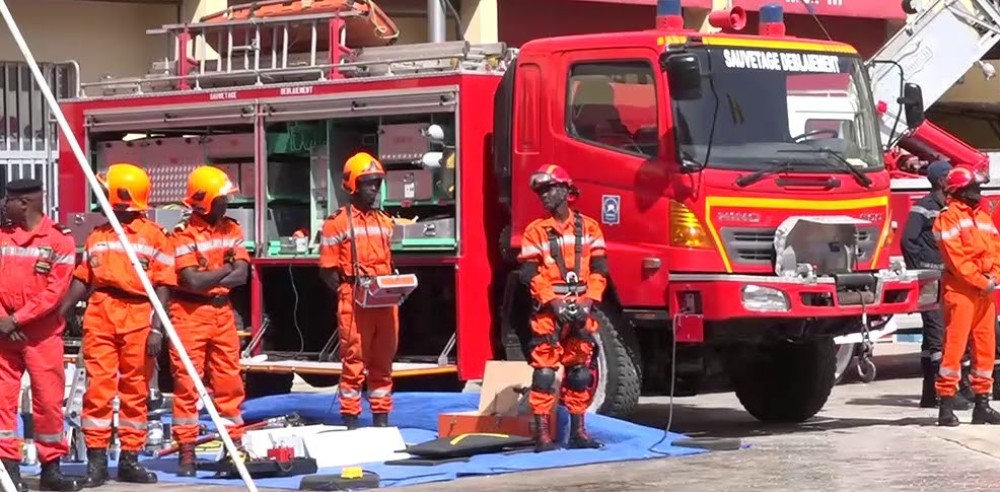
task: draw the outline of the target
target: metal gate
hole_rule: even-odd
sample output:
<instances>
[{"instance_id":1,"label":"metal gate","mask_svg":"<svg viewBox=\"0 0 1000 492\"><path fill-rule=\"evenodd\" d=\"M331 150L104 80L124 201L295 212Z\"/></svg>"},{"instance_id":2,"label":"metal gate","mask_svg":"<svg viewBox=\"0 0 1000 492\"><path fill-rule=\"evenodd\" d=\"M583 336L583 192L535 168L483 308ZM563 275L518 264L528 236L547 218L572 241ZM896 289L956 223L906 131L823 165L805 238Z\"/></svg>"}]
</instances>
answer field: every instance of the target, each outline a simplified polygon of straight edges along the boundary
<instances>
[{"instance_id":1,"label":"metal gate","mask_svg":"<svg viewBox=\"0 0 1000 492\"><path fill-rule=\"evenodd\" d=\"M57 128L49 108L26 63L0 61L0 93L3 97L0 101L0 193L5 194L6 183L13 179L34 178L42 180L45 185L47 205L50 215L55 216L58 209L58 137ZM59 63L41 63L40 68L58 100L77 97L79 89L79 68L76 62Z\"/></svg>"}]
</instances>

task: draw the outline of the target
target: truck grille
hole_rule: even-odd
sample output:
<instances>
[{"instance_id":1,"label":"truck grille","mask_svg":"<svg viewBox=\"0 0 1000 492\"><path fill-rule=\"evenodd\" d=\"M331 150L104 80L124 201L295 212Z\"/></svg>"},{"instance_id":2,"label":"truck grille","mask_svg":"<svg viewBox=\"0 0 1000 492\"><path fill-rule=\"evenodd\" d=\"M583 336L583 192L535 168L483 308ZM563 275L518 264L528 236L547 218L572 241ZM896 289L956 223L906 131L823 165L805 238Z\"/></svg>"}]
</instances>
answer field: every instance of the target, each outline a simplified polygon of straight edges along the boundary
<instances>
[{"instance_id":1,"label":"truck grille","mask_svg":"<svg viewBox=\"0 0 1000 492\"><path fill-rule=\"evenodd\" d=\"M776 228L745 228L723 227L720 232L726 252L732 263L746 265L773 265L775 252L773 244ZM860 254L859 260L864 261L870 259L876 245L878 236L878 228L875 226L861 227L857 235Z\"/></svg>"}]
</instances>

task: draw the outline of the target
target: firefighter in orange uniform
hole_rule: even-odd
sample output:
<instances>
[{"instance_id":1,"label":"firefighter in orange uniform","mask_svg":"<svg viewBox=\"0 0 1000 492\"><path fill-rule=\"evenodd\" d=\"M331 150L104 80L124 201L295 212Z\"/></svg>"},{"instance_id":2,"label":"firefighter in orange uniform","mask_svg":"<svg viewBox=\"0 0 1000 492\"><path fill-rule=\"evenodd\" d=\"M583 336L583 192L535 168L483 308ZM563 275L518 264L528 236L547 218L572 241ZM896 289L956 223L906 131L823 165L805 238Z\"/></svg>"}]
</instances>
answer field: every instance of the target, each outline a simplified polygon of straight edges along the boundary
<instances>
[{"instance_id":1,"label":"firefighter in orange uniform","mask_svg":"<svg viewBox=\"0 0 1000 492\"><path fill-rule=\"evenodd\" d=\"M562 386L562 399L571 416L569 447L574 448L599 448L603 445L589 436L585 429L584 415L593 398L591 389L594 379L589 367L594 349L593 335L599 326L591 316L595 303L600 303L606 286L608 272L603 234L597 222L569 207L579 193L567 172L557 165L544 165L530 177L530 186L538 195L549 215L529 224L523 234L519 260L522 264L522 280L529 285L531 294L536 304L536 310L531 320L532 339L531 364L534 368L530 400L535 420L536 453L556 448L550 430L550 415L556 402L555 385L557 366L562 363L565 371Z\"/></svg>"},{"instance_id":2,"label":"firefighter in orange uniform","mask_svg":"<svg viewBox=\"0 0 1000 492\"><path fill-rule=\"evenodd\" d=\"M234 424L226 427L238 447L242 437L242 421L240 408L245 396L239 361L239 340L234 312L228 296L230 289L245 284L250 258L244 244L243 230L238 222L226 216L228 196L238 191L224 171L210 166L200 166L189 175L185 205L191 209L192 215L178 224L171 236L174 249L178 286L171 294L170 315L189 357L203 380L206 371L210 374L214 400L220 416ZM175 389L173 409L173 436L180 446L178 476L195 476L195 442L199 435L198 394L176 351L170 348Z\"/></svg>"},{"instance_id":3,"label":"firefighter in orange uniform","mask_svg":"<svg viewBox=\"0 0 1000 492\"><path fill-rule=\"evenodd\" d=\"M321 275L326 284L337 293L340 352L343 369L339 385L339 397L344 424L351 429L356 428L361 410L361 392L366 375L374 427L388 427L388 415L392 408L392 364L397 349L399 328L397 307L363 308L354 302L354 293L356 288L370 278L393 273L390 248L393 222L389 216L375 207L385 173L382 164L370 154L361 152L347 159L343 171L343 187L351 196L351 203L340 209L325 221L322 231L320 254Z\"/></svg>"},{"instance_id":4,"label":"firefighter in orange uniform","mask_svg":"<svg viewBox=\"0 0 1000 492\"><path fill-rule=\"evenodd\" d=\"M164 337L163 328L119 239L109 223L95 228L86 240L82 261L76 268L66 306L72 306L92 289L83 319L84 335L82 345L87 381L81 421L87 449L87 487L99 486L108 479L107 449L110 443L113 412L112 402L117 393L119 400L118 430L122 451L118 462L117 481L136 483L155 483L158 477L144 468L137 458L146 443L148 382L156 356L160 351ZM170 289L176 286L173 248L164 230L142 213L147 210L152 184L145 171L135 165L121 163L112 165L101 180L113 209L155 290L160 301L166 306Z\"/></svg>"},{"instance_id":5,"label":"firefighter in orange uniform","mask_svg":"<svg viewBox=\"0 0 1000 492\"><path fill-rule=\"evenodd\" d=\"M4 212L8 222L0 232L0 296L0 383L0 457L18 490L26 490L19 471L22 441L17 438L17 407L23 373L27 369L31 382L35 428L34 437L41 463L40 490L74 491L82 489L82 480L63 476L60 470L60 460L68 451L64 438L63 393L65 387L63 333L65 325L58 308L70 285L76 251L75 243L68 229L55 223L44 214L43 182L33 179L21 179L7 184Z\"/></svg>"},{"instance_id":6,"label":"firefighter in orange uniform","mask_svg":"<svg viewBox=\"0 0 1000 492\"><path fill-rule=\"evenodd\" d=\"M934 233L938 240L945 267L942 284L945 325L943 353L936 389L941 399L938 422L941 426L957 426L960 422L953 412L956 388L961 374L961 360L971 337L972 343L972 363L971 386L975 395L972 424L1000 424L1000 414L990 407L996 338L996 311L993 294L1000 282L1000 236L989 215L978 207L981 200L980 182L968 168L956 167L947 174L944 191L948 194L947 204L935 222Z\"/></svg>"}]
</instances>

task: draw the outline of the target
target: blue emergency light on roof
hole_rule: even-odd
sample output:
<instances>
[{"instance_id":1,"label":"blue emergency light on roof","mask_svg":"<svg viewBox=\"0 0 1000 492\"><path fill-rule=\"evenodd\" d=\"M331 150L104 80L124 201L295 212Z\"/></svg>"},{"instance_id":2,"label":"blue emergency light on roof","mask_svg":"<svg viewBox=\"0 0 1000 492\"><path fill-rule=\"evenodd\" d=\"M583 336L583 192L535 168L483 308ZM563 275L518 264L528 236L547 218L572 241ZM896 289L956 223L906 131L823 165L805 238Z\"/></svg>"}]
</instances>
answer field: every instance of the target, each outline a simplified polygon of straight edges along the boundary
<instances>
[{"instance_id":1,"label":"blue emergency light on roof","mask_svg":"<svg viewBox=\"0 0 1000 492\"><path fill-rule=\"evenodd\" d=\"M656 21L656 28L660 30L679 30L683 29L683 21L681 0L657 0Z\"/></svg>"},{"instance_id":2,"label":"blue emergency light on roof","mask_svg":"<svg viewBox=\"0 0 1000 492\"><path fill-rule=\"evenodd\" d=\"M759 18L760 25L759 30L759 34L765 36L785 36L785 26L783 20L783 10L781 6L777 4L768 4L760 7Z\"/></svg>"},{"instance_id":3,"label":"blue emergency light on roof","mask_svg":"<svg viewBox=\"0 0 1000 492\"><path fill-rule=\"evenodd\" d=\"M678 15L682 15L682 6L680 0L658 0L657 5L657 16Z\"/></svg>"}]
</instances>

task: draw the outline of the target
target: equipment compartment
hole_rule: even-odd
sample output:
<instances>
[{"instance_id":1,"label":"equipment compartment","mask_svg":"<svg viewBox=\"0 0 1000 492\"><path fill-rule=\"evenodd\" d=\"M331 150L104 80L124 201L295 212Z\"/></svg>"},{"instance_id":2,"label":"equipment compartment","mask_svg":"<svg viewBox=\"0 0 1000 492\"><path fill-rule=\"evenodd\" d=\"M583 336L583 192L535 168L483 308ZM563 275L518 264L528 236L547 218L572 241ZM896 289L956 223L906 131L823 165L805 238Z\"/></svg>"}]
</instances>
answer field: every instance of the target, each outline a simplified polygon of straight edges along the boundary
<instances>
[{"instance_id":1,"label":"equipment compartment","mask_svg":"<svg viewBox=\"0 0 1000 492\"><path fill-rule=\"evenodd\" d=\"M407 224L395 224L393 232L392 241L394 248L397 244L403 248L413 249L455 246L456 238L455 218L442 218L431 220L425 220Z\"/></svg>"},{"instance_id":2,"label":"equipment compartment","mask_svg":"<svg viewBox=\"0 0 1000 492\"><path fill-rule=\"evenodd\" d=\"M387 171L383 199L388 202L394 202L430 200L434 198L434 171L423 169L417 170L393 170Z\"/></svg>"}]
</instances>

